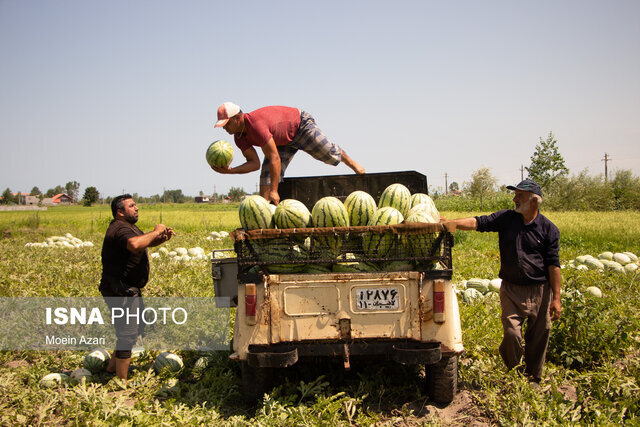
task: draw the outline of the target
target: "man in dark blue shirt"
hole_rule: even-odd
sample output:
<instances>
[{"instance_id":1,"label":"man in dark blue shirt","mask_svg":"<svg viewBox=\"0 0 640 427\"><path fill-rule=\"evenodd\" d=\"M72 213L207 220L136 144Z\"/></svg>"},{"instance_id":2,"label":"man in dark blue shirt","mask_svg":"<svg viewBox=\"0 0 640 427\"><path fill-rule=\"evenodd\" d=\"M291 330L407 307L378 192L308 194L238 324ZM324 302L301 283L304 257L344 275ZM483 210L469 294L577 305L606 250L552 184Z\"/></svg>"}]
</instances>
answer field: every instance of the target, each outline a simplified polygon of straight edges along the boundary
<instances>
[{"instance_id":1,"label":"man in dark blue shirt","mask_svg":"<svg viewBox=\"0 0 640 427\"><path fill-rule=\"evenodd\" d=\"M559 259L559 230L553 223L539 212L539 206L542 201L542 191L534 181L524 180L517 185L506 187L515 191L514 200L515 210L502 210L489 215L465 218L454 220L458 229L486 232L498 232L501 263L499 276L502 280L500 295L503 330L503 340L500 346L500 353L508 369L512 369L520 364L524 354L525 374L537 383L541 380L542 370L549 340L551 321L559 319L561 312L561 302L560 297L561 279ZM524 349L522 343L522 324L526 318L528 323L524 338L525 344Z\"/></svg>"}]
</instances>

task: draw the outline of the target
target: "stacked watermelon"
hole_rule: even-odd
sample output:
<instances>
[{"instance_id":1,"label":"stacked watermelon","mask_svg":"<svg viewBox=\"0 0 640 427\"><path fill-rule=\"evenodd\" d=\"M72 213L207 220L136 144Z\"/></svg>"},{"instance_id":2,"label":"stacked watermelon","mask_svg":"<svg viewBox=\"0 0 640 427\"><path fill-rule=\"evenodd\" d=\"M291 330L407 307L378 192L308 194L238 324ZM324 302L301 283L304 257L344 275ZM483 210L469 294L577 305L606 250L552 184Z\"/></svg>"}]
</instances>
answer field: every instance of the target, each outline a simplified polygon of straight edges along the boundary
<instances>
[{"instance_id":1,"label":"stacked watermelon","mask_svg":"<svg viewBox=\"0 0 640 427\"><path fill-rule=\"evenodd\" d=\"M345 200L344 205L347 210L349 218L349 222L351 226L366 226L376 210L376 204L374 198L364 191L353 191Z\"/></svg>"},{"instance_id":2,"label":"stacked watermelon","mask_svg":"<svg viewBox=\"0 0 640 427\"><path fill-rule=\"evenodd\" d=\"M311 214L305 205L299 201L292 199L285 199L279 203L279 204L275 209L273 216L274 223L276 227L281 229L298 228L305 228L309 226L311 222Z\"/></svg>"},{"instance_id":3,"label":"stacked watermelon","mask_svg":"<svg viewBox=\"0 0 640 427\"><path fill-rule=\"evenodd\" d=\"M411 194L407 187L401 184L392 184L386 188L381 195L378 204L378 208L389 207L395 208L397 210L402 214L403 218L407 215L409 210L411 207Z\"/></svg>"},{"instance_id":4,"label":"stacked watermelon","mask_svg":"<svg viewBox=\"0 0 640 427\"><path fill-rule=\"evenodd\" d=\"M257 247L258 255L261 260L267 262L274 262L290 260L301 261L308 259L308 254L307 249L304 245L294 244L283 238L271 239L261 244ZM302 272L305 268L305 263L296 264L283 262L284 263L270 264L266 265L267 270L271 273L286 274L290 274Z\"/></svg>"},{"instance_id":5,"label":"stacked watermelon","mask_svg":"<svg viewBox=\"0 0 640 427\"><path fill-rule=\"evenodd\" d=\"M393 233L375 233L371 232L363 235L363 248L367 257L374 258L386 258L395 252L394 246L395 241ZM397 208L386 206L378 209L368 223L369 226L390 225L400 224L405 220L402 214Z\"/></svg>"},{"instance_id":6,"label":"stacked watermelon","mask_svg":"<svg viewBox=\"0 0 640 427\"><path fill-rule=\"evenodd\" d=\"M345 206L340 200L334 197L329 196L321 199L316 202L311 212L313 225L320 228L329 227L349 227L349 215ZM312 243L313 249L319 258L326 259L335 259L340 255L342 247L342 241L341 236L315 236Z\"/></svg>"},{"instance_id":7,"label":"stacked watermelon","mask_svg":"<svg viewBox=\"0 0 640 427\"><path fill-rule=\"evenodd\" d=\"M338 259L338 262L333 265L333 271L336 272L354 273L361 272L373 272L378 271L376 264L366 262L348 261L350 260L354 260L358 257L352 253L346 253L344 258L346 260Z\"/></svg>"},{"instance_id":8,"label":"stacked watermelon","mask_svg":"<svg viewBox=\"0 0 640 427\"><path fill-rule=\"evenodd\" d=\"M242 228L246 230L273 228L273 211L269 202L261 196L257 195L252 195L247 197L240 203L239 210L239 217Z\"/></svg>"},{"instance_id":9,"label":"stacked watermelon","mask_svg":"<svg viewBox=\"0 0 640 427\"><path fill-rule=\"evenodd\" d=\"M293 199L285 199L276 207L260 196L255 195L245 198L239 206L239 216L242 227L247 230L270 228L288 229L314 227L318 228L335 227L392 225L406 222L438 223L440 215L433 201L428 195L421 193L411 194L406 186L395 183L384 190L377 204L372 196L363 191L353 191L342 203L338 198L329 196L317 201L310 212L303 203ZM349 260L364 257L384 260L391 257L426 257L430 248L429 237L424 235L410 235L398 240L393 233L379 233L369 232L361 235L347 236L343 234L323 236L314 235L310 238L272 239L252 242L259 259L276 263L265 266L272 273L327 273L332 271L374 271L381 268L386 271L403 271L415 269L413 263L403 261L381 262L379 266ZM291 263L286 261L297 260L305 261L312 258L322 263L325 259L328 264Z\"/></svg>"}]
</instances>

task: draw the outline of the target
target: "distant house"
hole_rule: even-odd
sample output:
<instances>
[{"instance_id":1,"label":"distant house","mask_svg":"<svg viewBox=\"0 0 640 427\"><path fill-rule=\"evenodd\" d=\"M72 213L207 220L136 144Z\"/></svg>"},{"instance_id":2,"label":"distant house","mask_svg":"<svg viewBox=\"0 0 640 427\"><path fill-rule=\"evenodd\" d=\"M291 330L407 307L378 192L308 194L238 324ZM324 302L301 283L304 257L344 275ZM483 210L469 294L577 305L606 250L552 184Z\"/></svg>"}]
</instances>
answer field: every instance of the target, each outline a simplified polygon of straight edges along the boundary
<instances>
[{"instance_id":1,"label":"distant house","mask_svg":"<svg viewBox=\"0 0 640 427\"><path fill-rule=\"evenodd\" d=\"M24 204L27 205L36 205L38 204L40 200L40 196L38 195L28 195L24 197Z\"/></svg>"},{"instance_id":2,"label":"distant house","mask_svg":"<svg viewBox=\"0 0 640 427\"><path fill-rule=\"evenodd\" d=\"M52 206L69 205L73 204L73 198L63 193L60 193L51 198L45 198L41 201L43 206Z\"/></svg>"},{"instance_id":3,"label":"distant house","mask_svg":"<svg viewBox=\"0 0 640 427\"><path fill-rule=\"evenodd\" d=\"M27 199L28 197L32 197L34 196L30 196L30 193L26 193L20 192L21 193L11 192L12 195L16 201L16 204L20 205L31 204L33 203L27 203ZM2 196L0 196L0 200L4 200ZM34 204L37 204L37 200L36 203Z\"/></svg>"},{"instance_id":4,"label":"distant house","mask_svg":"<svg viewBox=\"0 0 640 427\"><path fill-rule=\"evenodd\" d=\"M210 202L210 201L209 197L205 196L196 196L195 198L195 202L198 203L203 203Z\"/></svg>"}]
</instances>

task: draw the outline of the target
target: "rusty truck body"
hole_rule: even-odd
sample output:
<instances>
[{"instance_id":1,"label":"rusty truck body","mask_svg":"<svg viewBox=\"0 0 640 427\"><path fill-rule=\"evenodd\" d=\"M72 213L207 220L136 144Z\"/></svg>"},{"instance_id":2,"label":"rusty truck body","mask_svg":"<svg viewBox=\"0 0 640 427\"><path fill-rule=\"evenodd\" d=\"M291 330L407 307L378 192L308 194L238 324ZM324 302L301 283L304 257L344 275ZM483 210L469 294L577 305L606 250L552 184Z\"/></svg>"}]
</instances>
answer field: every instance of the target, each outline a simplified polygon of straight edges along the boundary
<instances>
[{"instance_id":1,"label":"rusty truck body","mask_svg":"<svg viewBox=\"0 0 640 427\"><path fill-rule=\"evenodd\" d=\"M435 402L449 403L456 393L458 356L463 352L461 327L456 296L451 282L452 270L451 252L454 227L446 223L428 224L402 224L391 226L294 229L286 230L237 230L232 233L236 258L214 259L212 268L217 295L237 307L231 358L240 362L245 395L250 399L259 398L268 389L274 369L285 368L306 359L321 357L337 358L348 370L356 357L383 357L405 364L425 365L425 390ZM281 187L281 198L296 198L311 207L319 198L329 195L344 199L351 191L362 190L377 198L387 185L398 182L407 186L413 192L426 192L426 177L415 172L287 179ZM362 237L372 233L390 243L383 256L373 256L362 251ZM326 258L314 243L328 237L339 243L338 257ZM276 265L296 266L321 265L328 271L309 273L303 270L285 274L272 272ZM281 259L260 255L269 252L268 244L275 241L290 248ZM335 268L336 264L349 267L361 263L377 266L376 271L352 272ZM424 245L419 254L407 250L408 243ZM308 249L302 257L293 248L304 243Z\"/></svg>"}]
</instances>

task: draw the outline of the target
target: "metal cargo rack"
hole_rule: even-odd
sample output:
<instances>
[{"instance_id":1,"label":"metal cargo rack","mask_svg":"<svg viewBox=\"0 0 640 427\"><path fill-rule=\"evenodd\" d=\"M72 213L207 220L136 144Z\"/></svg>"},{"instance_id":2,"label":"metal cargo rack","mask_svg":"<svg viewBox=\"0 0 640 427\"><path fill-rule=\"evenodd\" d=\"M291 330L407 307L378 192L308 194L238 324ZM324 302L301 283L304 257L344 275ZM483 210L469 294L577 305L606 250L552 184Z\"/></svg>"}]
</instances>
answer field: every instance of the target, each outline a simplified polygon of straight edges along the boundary
<instances>
[{"instance_id":1,"label":"metal cargo rack","mask_svg":"<svg viewBox=\"0 0 640 427\"><path fill-rule=\"evenodd\" d=\"M450 270L452 266L451 252L455 223L406 223L395 225L383 226L335 227L322 228L235 230L231 235L237 255L238 279L243 282L258 273L276 272L287 273L283 271L273 271L275 266L285 266L297 273L295 266L302 268L307 265L314 264L328 268L343 263L372 263L384 271L384 264L396 261L401 261L413 264L412 271L428 271L437 268ZM376 251L365 251L365 241L381 241Z\"/></svg>"}]
</instances>

